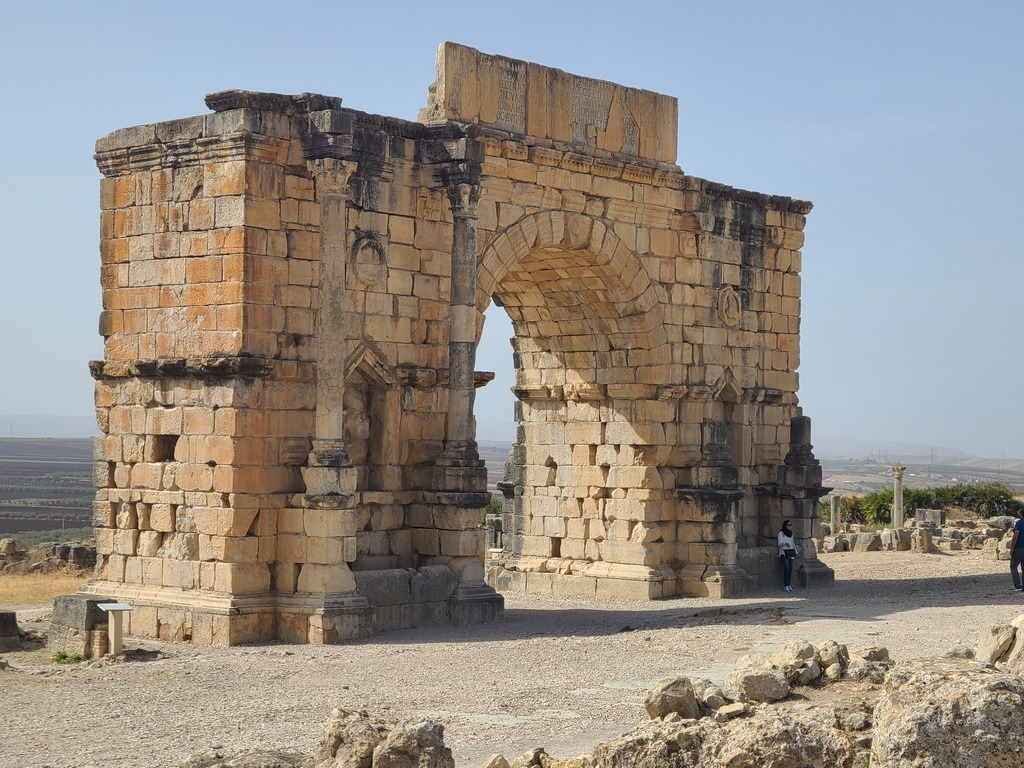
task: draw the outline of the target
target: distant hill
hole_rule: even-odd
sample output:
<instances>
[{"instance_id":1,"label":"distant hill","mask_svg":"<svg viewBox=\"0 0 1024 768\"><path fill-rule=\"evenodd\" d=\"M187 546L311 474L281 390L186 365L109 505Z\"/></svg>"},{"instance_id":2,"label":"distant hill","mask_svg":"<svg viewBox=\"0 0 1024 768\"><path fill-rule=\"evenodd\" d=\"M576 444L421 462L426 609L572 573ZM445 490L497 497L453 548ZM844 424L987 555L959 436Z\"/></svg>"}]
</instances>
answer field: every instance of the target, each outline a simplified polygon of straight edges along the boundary
<instances>
[{"instance_id":1,"label":"distant hill","mask_svg":"<svg viewBox=\"0 0 1024 768\"><path fill-rule=\"evenodd\" d=\"M0 415L0 437L29 438L85 438L100 434L94 416L19 415Z\"/></svg>"}]
</instances>

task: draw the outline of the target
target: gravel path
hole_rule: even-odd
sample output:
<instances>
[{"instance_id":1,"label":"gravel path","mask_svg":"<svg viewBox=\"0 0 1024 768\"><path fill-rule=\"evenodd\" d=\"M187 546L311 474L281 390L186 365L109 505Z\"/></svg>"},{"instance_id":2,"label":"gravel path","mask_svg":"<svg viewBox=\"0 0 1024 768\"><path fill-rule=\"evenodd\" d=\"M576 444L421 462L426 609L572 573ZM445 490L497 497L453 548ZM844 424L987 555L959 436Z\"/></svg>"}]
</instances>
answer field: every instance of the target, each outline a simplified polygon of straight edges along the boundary
<instances>
[{"instance_id":1,"label":"gravel path","mask_svg":"<svg viewBox=\"0 0 1024 768\"><path fill-rule=\"evenodd\" d=\"M1007 563L984 559L979 551L923 555L908 553L845 553L821 557L837 574L837 586L817 591L767 592L738 600L678 599L647 603L614 603L506 595L506 620L500 624L459 629L451 626L386 633L366 641L337 646L267 645L214 650L128 638L125 647L160 651L162 658L93 668L50 664L45 649L5 655L14 670L0 673L0 766L175 766L194 753L220 746L230 753L250 746L314 751L324 721L334 706L365 709L391 719L425 715L443 722L459 768L474 768L496 751L510 758L538 745L559 758L589 751L598 741L622 733L643 720L642 695L658 679L677 674L697 674L720 682L735 660L745 653L771 651L791 638L886 646L895 660L939 655L957 644L973 645L980 627L1024 614L1022 594L1011 592ZM45 628L45 610L19 612L22 628Z\"/></svg>"}]
</instances>

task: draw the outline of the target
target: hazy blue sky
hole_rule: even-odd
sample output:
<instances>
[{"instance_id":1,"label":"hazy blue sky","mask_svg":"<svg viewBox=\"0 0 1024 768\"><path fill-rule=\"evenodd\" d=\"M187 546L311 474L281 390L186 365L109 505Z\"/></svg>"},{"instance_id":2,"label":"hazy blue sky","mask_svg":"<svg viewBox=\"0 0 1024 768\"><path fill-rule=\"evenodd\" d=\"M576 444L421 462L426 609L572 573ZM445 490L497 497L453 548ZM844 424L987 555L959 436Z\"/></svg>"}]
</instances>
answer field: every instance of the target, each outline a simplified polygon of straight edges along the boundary
<instances>
[{"instance_id":1,"label":"hazy blue sky","mask_svg":"<svg viewBox=\"0 0 1024 768\"><path fill-rule=\"evenodd\" d=\"M92 386L85 363L103 354L99 335L98 174L92 158L95 140L112 129L205 113L204 94L229 88L338 95L354 109L414 119L434 78L434 50L442 39L679 97L679 165L688 173L746 189L812 200L804 248L801 401L817 434L949 446L979 455L1024 457L1020 300L1024 103L1024 2L481 2L173 2L7 2L0 5L0 70L3 81L0 168L0 414L91 415ZM481 420L510 419L510 347L489 328L477 366L505 373L480 396Z\"/></svg>"}]
</instances>

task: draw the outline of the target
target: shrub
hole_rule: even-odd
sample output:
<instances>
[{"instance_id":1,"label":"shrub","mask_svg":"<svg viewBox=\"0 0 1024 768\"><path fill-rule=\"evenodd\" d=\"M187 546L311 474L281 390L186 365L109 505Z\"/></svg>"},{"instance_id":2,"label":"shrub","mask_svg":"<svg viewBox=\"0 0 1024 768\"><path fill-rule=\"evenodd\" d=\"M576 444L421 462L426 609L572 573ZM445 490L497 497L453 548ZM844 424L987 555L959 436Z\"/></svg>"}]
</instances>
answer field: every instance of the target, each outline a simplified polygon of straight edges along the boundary
<instances>
[{"instance_id":1,"label":"shrub","mask_svg":"<svg viewBox=\"0 0 1024 768\"><path fill-rule=\"evenodd\" d=\"M1024 505L1021 501L1014 498L1012 492L1004 485L997 483L980 484L960 484L952 486L925 488L903 488L904 510L913 510L919 508L940 508L959 507L982 517L1002 515L1015 515ZM870 493L860 498L844 496L842 501L844 518L851 522L865 522L871 525L891 524L891 515L894 499L894 492L892 487ZM822 509L823 519L827 520L826 499ZM849 509L845 505L847 499L852 499Z\"/></svg>"},{"instance_id":2,"label":"shrub","mask_svg":"<svg viewBox=\"0 0 1024 768\"><path fill-rule=\"evenodd\" d=\"M496 494L492 494L487 506L486 513L488 515L501 515L503 512L503 499L501 495Z\"/></svg>"},{"instance_id":3,"label":"shrub","mask_svg":"<svg viewBox=\"0 0 1024 768\"><path fill-rule=\"evenodd\" d=\"M73 664L78 663L84 660L83 656L79 654L68 654L64 651L56 651L52 657L52 661L57 664Z\"/></svg>"}]
</instances>

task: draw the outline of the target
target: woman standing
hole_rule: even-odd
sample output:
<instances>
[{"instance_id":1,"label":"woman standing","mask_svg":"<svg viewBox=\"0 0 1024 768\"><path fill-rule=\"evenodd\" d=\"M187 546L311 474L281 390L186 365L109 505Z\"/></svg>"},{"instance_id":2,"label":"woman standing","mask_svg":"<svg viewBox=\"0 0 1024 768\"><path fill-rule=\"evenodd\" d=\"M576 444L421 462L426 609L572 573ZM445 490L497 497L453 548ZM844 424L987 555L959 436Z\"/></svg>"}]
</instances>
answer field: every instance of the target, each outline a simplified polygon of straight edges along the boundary
<instances>
[{"instance_id":1,"label":"woman standing","mask_svg":"<svg viewBox=\"0 0 1024 768\"><path fill-rule=\"evenodd\" d=\"M794 591L791 582L794 560L799 554L799 549L795 542L790 520L785 520L779 533L777 539L779 554L779 559L783 567L785 584L784 590L788 592Z\"/></svg>"}]
</instances>

